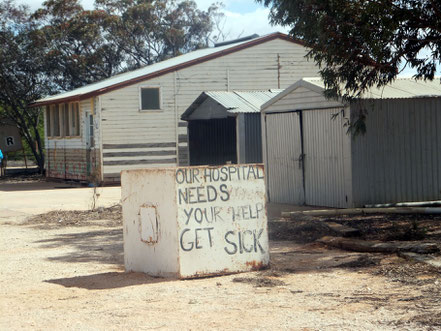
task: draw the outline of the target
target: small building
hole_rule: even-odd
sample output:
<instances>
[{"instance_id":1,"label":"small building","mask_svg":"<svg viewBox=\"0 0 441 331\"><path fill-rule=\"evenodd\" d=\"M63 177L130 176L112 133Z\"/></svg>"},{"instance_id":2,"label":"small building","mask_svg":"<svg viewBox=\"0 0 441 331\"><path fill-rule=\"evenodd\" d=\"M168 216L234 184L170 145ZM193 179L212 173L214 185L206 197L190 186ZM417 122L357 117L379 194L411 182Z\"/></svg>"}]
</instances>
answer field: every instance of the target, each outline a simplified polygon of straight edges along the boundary
<instances>
[{"instance_id":1,"label":"small building","mask_svg":"<svg viewBox=\"0 0 441 331\"><path fill-rule=\"evenodd\" d=\"M229 163L262 163L262 155L261 122L260 107L283 90L267 90L265 91L234 91L230 92L220 91L203 92L190 106L180 118L188 122L188 137L190 165L219 165Z\"/></svg>"},{"instance_id":2,"label":"small building","mask_svg":"<svg viewBox=\"0 0 441 331\"><path fill-rule=\"evenodd\" d=\"M187 122L180 120L181 116L194 100L205 90L227 91L238 90L266 90L272 88L286 88L292 82L306 75L316 75L319 68L305 57L308 51L301 43L281 33L274 33L266 36L245 38L198 50L126 73L64 93L38 100L33 106L45 107L46 173L48 177L109 182L119 182L121 170L157 167L168 167L188 164Z\"/></svg>"},{"instance_id":3,"label":"small building","mask_svg":"<svg viewBox=\"0 0 441 331\"><path fill-rule=\"evenodd\" d=\"M271 202L334 207L360 207L365 205L414 201L441 200L441 87L438 79L432 82L416 81L412 79L397 79L391 84L381 89L373 88L351 104L326 99L323 95L324 87L323 81L317 78L304 78L294 84L262 106L264 160L267 176L267 193ZM353 137L345 126L350 118L355 119L360 114L365 114L366 133Z\"/></svg>"}]
</instances>

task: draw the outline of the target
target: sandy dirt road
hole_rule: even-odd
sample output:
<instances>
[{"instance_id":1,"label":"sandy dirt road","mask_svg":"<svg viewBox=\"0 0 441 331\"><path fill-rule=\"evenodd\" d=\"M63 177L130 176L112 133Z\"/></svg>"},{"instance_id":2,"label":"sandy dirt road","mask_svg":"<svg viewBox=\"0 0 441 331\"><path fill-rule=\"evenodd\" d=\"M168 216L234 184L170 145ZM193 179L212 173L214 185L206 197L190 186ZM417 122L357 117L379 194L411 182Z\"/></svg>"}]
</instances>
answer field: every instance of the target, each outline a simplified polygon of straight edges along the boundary
<instances>
[{"instance_id":1,"label":"sandy dirt road","mask_svg":"<svg viewBox=\"0 0 441 331\"><path fill-rule=\"evenodd\" d=\"M393 330L437 330L436 322L426 323L430 316L441 316L440 307L432 293L439 293L441 279L437 276L421 274L411 275L417 282L401 281L397 278L387 276L387 272L393 272L402 260L393 256L367 255L326 249L315 244L300 244L287 241L271 241L272 270L185 281L154 278L138 273L125 273L123 269L122 226L102 220L79 226L54 226L30 223L25 219L33 211L15 202L13 209L1 202L0 212L7 210L0 219L0 330L30 329L35 330L59 329L80 330L197 330L208 329L231 330ZM29 196L35 197L35 191L21 191L20 196L23 205ZM18 192L0 191L2 200ZM74 204L76 194L66 194L70 204ZM114 201L110 199L102 204L112 205ZM364 263L381 260L381 264ZM42 194L54 194L45 189Z\"/></svg>"}]
</instances>

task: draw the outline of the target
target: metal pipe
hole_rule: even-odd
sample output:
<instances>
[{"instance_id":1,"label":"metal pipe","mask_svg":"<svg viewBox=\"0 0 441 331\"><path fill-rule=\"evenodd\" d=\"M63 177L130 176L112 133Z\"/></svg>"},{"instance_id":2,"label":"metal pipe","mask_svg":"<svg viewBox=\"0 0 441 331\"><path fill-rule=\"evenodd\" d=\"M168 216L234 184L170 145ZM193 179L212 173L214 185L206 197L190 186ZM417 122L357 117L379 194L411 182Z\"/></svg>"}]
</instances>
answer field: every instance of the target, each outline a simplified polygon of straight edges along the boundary
<instances>
[{"instance_id":1,"label":"metal pipe","mask_svg":"<svg viewBox=\"0 0 441 331\"><path fill-rule=\"evenodd\" d=\"M411 202L394 203L384 204L376 204L364 205L365 208L373 208L394 207L416 207L437 206L441 206L441 200L437 200L439 201L431 201Z\"/></svg>"},{"instance_id":2,"label":"metal pipe","mask_svg":"<svg viewBox=\"0 0 441 331\"><path fill-rule=\"evenodd\" d=\"M315 210L295 212L282 212L282 217L293 217L297 215L310 216L328 216L351 215L380 214L441 214L441 207L402 207L400 208L361 208L341 209L319 210Z\"/></svg>"}]
</instances>

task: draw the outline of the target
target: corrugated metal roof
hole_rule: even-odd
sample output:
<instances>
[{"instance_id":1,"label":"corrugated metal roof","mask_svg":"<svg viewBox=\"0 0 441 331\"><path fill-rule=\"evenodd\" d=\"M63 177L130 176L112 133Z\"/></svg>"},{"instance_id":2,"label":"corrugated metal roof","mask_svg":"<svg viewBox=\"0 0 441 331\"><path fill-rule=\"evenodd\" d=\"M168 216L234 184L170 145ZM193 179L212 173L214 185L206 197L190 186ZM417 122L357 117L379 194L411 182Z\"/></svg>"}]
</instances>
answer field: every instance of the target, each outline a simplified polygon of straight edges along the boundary
<instances>
[{"instance_id":1,"label":"corrugated metal roof","mask_svg":"<svg viewBox=\"0 0 441 331\"><path fill-rule=\"evenodd\" d=\"M233 113L259 113L261 105L269 100L275 96L283 90L271 89L273 90L259 91L234 91L230 92L220 91L204 92L210 97L226 108L228 112Z\"/></svg>"},{"instance_id":2,"label":"corrugated metal roof","mask_svg":"<svg viewBox=\"0 0 441 331\"><path fill-rule=\"evenodd\" d=\"M414 78L397 78L395 81L388 85L380 88L374 87L370 89L362 95L362 99L385 99L404 98L441 96L441 86L439 78L436 78L432 81L415 80ZM324 83L322 79L314 77L315 78L303 78L303 80L324 89Z\"/></svg>"},{"instance_id":3,"label":"corrugated metal roof","mask_svg":"<svg viewBox=\"0 0 441 331\"><path fill-rule=\"evenodd\" d=\"M171 70L176 70L183 66L193 65L203 60L211 59L213 57L222 56L234 51L242 49L241 47L246 47L277 38L284 38L296 42L285 34L279 33L273 33L268 35L244 41L217 47L212 47L198 50L160 62L132 71L120 74L114 76L96 83L90 84L80 88L71 91L40 99L34 103L34 106L50 103L56 101L62 101L77 98L79 99L88 97L93 92L95 95L107 92L111 88L117 86L117 87L126 82L136 82L136 79L143 78L148 79L153 75L161 75L169 72Z\"/></svg>"},{"instance_id":4,"label":"corrugated metal roof","mask_svg":"<svg viewBox=\"0 0 441 331\"><path fill-rule=\"evenodd\" d=\"M187 120L194 111L206 100L210 98L225 108L226 112L231 113L260 113L261 105L270 100L282 91L281 89L270 89L272 90L256 91L211 91L203 92L186 110L181 117L183 120Z\"/></svg>"},{"instance_id":5,"label":"corrugated metal roof","mask_svg":"<svg viewBox=\"0 0 441 331\"><path fill-rule=\"evenodd\" d=\"M441 97L441 90L440 77L435 77L433 81L416 80L413 78L403 78L398 78L393 82L381 88L373 87L361 96L362 99L401 99L410 98L433 97ZM262 110L266 109L298 88L303 87L321 94L325 88L323 80L319 77L305 77L296 82L267 102L262 105Z\"/></svg>"}]
</instances>

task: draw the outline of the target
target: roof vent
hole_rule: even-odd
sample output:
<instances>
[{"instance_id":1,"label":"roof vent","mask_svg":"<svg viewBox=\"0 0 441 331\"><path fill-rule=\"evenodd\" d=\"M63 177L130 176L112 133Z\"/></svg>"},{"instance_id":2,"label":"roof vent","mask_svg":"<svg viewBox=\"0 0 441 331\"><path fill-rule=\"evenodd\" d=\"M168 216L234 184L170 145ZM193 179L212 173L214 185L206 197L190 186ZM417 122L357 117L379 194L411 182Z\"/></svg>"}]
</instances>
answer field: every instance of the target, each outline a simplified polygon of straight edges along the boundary
<instances>
[{"instance_id":1,"label":"roof vent","mask_svg":"<svg viewBox=\"0 0 441 331\"><path fill-rule=\"evenodd\" d=\"M215 43L214 47L218 47L227 45L241 42L253 39L259 37L259 35L258 34L255 34L248 36L233 40L221 42L219 43Z\"/></svg>"}]
</instances>

